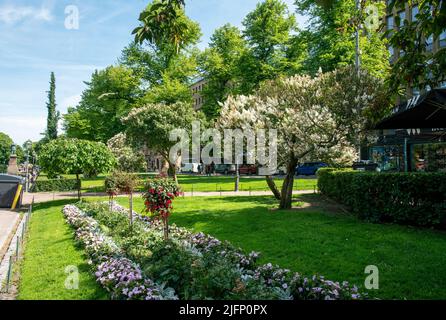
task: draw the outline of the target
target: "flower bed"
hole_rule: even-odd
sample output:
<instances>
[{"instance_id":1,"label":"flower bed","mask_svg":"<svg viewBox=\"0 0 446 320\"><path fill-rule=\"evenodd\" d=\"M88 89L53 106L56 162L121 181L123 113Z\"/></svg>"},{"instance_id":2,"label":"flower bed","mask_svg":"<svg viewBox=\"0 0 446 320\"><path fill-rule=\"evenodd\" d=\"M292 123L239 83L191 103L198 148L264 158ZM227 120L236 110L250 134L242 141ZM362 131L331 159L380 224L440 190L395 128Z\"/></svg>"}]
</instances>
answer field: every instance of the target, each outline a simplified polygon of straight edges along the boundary
<instances>
[{"instance_id":1,"label":"flower bed","mask_svg":"<svg viewBox=\"0 0 446 320\"><path fill-rule=\"evenodd\" d=\"M122 255L122 251L111 238L107 236L102 232L98 223L95 219L89 217L76 206L68 205L63 208L64 215L67 221L75 230L76 239L84 246L86 252L90 258L89 262L96 271L95 273L97 280L111 295L111 299L138 300L152 300L173 299L175 298L171 291L168 291L154 283L153 281L143 276L139 266ZM164 290L168 295L163 297Z\"/></svg>"},{"instance_id":2,"label":"flower bed","mask_svg":"<svg viewBox=\"0 0 446 320\"><path fill-rule=\"evenodd\" d=\"M181 299L254 299L339 300L361 299L365 296L360 294L357 287L350 285L346 282L341 283L328 280L321 276L306 277L298 273L294 273L271 264L257 265L259 253L253 252L247 255L240 249L233 246L228 242L224 242L203 233L192 233L186 229L171 225L170 232L170 239L167 243L163 239L163 225L161 221L153 220L134 212L134 233L131 237L127 235L125 230L111 231L113 239L118 239L127 255L142 265L144 272L157 281L172 287L179 293ZM83 204L85 211L92 216L96 215L99 221L103 220L107 227L117 226L116 229L121 229L120 225L128 218L128 210L114 203L110 213L108 204ZM104 209L104 214L97 213ZM120 216L113 216L116 212Z\"/></svg>"}]
</instances>

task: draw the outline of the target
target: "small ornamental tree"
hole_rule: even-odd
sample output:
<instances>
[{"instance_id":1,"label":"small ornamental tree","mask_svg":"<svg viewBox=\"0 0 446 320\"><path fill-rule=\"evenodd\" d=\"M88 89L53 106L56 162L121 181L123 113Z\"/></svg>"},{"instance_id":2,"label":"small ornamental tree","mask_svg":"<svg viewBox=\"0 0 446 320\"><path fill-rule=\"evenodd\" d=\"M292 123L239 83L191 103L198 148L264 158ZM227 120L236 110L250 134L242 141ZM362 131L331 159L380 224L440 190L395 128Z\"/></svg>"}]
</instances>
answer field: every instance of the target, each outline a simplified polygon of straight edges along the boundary
<instances>
[{"instance_id":1,"label":"small ornamental tree","mask_svg":"<svg viewBox=\"0 0 446 320\"><path fill-rule=\"evenodd\" d=\"M388 111L389 104L383 81L363 70L358 74L353 67L346 67L324 74L320 73L314 78L304 75L278 79L264 83L259 90L250 96L229 97L222 107L221 117L218 124L221 128L276 129L278 134L277 148L278 160L278 167L286 166L286 175L281 192L276 186L271 176L266 177L269 186L275 196L280 202L280 209L291 209L295 169L299 162L320 160L335 165L350 165L357 157L357 150L361 141L367 134L367 130Z\"/></svg>"},{"instance_id":2,"label":"small ornamental tree","mask_svg":"<svg viewBox=\"0 0 446 320\"><path fill-rule=\"evenodd\" d=\"M173 209L173 200L178 197L181 193L179 188L175 181L162 177L160 177L149 181L146 185L146 191L143 197L145 201L145 207L147 213L151 213L154 218L162 220L164 227L164 237L167 241L169 237L169 228L168 221Z\"/></svg>"},{"instance_id":3,"label":"small ornamental tree","mask_svg":"<svg viewBox=\"0 0 446 320\"><path fill-rule=\"evenodd\" d=\"M49 178L53 178L63 174L74 174L79 181L79 175L93 176L102 173L109 172L116 165L116 159L107 147L103 143L74 139L58 138L44 145L40 153L39 163L43 171L47 173ZM79 182L78 196L80 200L80 184Z\"/></svg>"},{"instance_id":4,"label":"small ornamental tree","mask_svg":"<svg viewBox=\"0 0 446 320\"><path fill-rule=\"evenodd\" d=\"M170 150L178 143L175 141L171 141L170 136L171 132L180 128L191 128L193 121L199 120L191 104L183 103L176 103L171 105L161 104L151 104L141 107L133 109L127 117L123 118L123 122L126 127L126 134L135 147L145 146L154 151L160 154L169 165L169 172L173 179L178 182L176 174L177 165L170 157Z\"/></svg>"}]
</instances>

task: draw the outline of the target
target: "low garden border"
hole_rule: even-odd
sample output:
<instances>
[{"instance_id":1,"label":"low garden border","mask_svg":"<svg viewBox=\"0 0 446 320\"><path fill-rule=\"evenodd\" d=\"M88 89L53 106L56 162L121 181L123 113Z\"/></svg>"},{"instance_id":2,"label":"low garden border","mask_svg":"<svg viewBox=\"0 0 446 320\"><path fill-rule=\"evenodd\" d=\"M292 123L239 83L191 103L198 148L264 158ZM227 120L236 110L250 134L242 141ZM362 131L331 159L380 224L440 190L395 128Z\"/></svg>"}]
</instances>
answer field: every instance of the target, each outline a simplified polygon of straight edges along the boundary
<instances>
[{"instance_id":1,"label":"low garden border","mask_svg":"<svg viewBox=\"0 0 446 320\"><path fill-rule=\"evenodd\" d=\"M348 282L341 283L327 280L321 276L305 277L298 273L293 273L270 263L263 265L256 264L258 253L253 252L248 255L244 254L241 249L235 248L228 242L224 242L203 233L193 233L184 228L170 226L170 242L165 244L163 250L170 247L173 243L177 243L182 250L192 253L195 258L193 264L200 264L200 258L206 256L214 256L219 261L226 261L238 275L235 288L216 288L223 295L203 297L207 299L230 299L234 296L240 298L254 300L258 299L335 300L362 299L366 296L359 293L357 286L350 286ZM115 270L131 270L138 278L137 283L143 282L144 272L123 253L112 239L100 231L98 222L90 217L97 208L102 205L102 209L106 208L112 212L122 213L122 217L129 219L127 209L115 203L110 208L108 203L98 204L80 203L82 210L74 206L65 206L64 211L70 223L77 229L76 236L84 245L88 254L96 268L96 276L101 284L112 293L112 299L128 299L127 292L138 286L131 284L130 289L126 281L116 280L109 283L110 274L116 276ZM134 218L133 229L143 228L149 237L159 236L162 240L163 226L161 222L133 212ZM165 289L166 285L149 280L149 287L156 292L155 297L167 298L160 293L167 290L169 298L175 297L172 289ZM166 269L178 268L179 266L169 265ZM132 295L132 298L140 298L140 295ZM226 275L215 275L223 279ZM204 299L201 297L193 297L190 299ZM136 241L131 236L128 241ZM112 258L114 255L121 258Z\"/></svg>"}]
</instances>

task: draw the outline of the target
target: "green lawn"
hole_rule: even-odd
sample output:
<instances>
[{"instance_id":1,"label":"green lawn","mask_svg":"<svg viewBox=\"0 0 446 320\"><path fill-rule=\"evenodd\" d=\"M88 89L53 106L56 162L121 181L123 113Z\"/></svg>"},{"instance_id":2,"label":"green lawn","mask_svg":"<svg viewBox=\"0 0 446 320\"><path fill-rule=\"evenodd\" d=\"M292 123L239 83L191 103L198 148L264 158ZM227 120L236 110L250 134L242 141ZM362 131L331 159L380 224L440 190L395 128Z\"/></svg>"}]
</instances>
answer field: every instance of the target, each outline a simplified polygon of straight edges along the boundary
<instances>
[{"instance_id":1,"label":"green lawn","mask_svg":"<svg viewBox=\"0 0 446 320\"><path fill-rule=\"evenodd\" d=\"M292 211L270 210L277 206L273 197L210 197L178 198L174 204L175 210L171 221L195 231L203 231L223 240L228 240L248 251L254 250L262 252L262 262L272 262L286 268L308 275L318 273L332 280L347 281L363 286L365 278L364 270L367 265L376 265L380 272L380 289L369 293L371 297L394 299L446 299L446 276L444 269L446 262L446 233L393 225L381 225L362 222L344 213L332 205L328 205L317 195L305 195L297 198L302 208ZM61 211L62 205L69 202L53 202L37 206L31 223L30 236L23 265L19 299L100 299L106 297L89 273L82 252L74 244L72 232L65 223ZM81 283L78 292L64 289L65 274L64 270L67 265L79 266ZM135 208L141 211L143 204L141 198L136 198ZM127 206L127 198L119 198L120 203ZM89 198L90 202L106 198Z\"/></svg>"},{"instance_id":2,"label":"green lawn","mask_svg":"<svg viewBox=\"0 0 446 320\"><path fill-rule=\"evenodd\" d=\"M66 224L61 211L63 205L68 204L69 200L36 205L30 224L29 237L26 247L24 259L21 270L21 277L19 289L19 299L24 300L86 300L105 299L107 295L96 282L89 269L82 249L76 247L70 227ZM76 266L79 271L79 290L69 290L64 287L67 276L64 269L68 266Z\"/></svg>"},{"instance_id":3,"label":"green lawn","mask_svg":"<svg viewBox=\"0 0 446 320\"><path fill-rule=\"evenodd\" d=\"M367 265L376 265L380 272L380 289L369 293L371 297L394 299L446 299L446 273L444 272L446 263L446 233L393 225L382 225L365 223L341 213L335 213L334 209L326 206L301 209L297 211L281 211L269 210L277 203L270 197L226 197L198 198L182 198L175 201L175 212L172 218L172 222L196 231L202 231L223 240L228 240L246 250L262 251L263 262L272 262L307 275L318 273L330 279L340 281L345 280L363 286L365 278L364 270ZM299 196L300 200L317 205L320 199L317 195ZM142 200L137 199L136 209L142 209ZM127 204L126 199L118 199L123 205Z\"/></svg>"},{"instance_id":4,"label":"green lawn","mask_svg":"<svg viewBox=\"0 0 446 320\"><path fill-rule=\"evenodd\" d=\"M184 192L210 192L229 191L234 191L235 181L235 176L216 176L208 177L204 176L182 175L178 175L179 182ZM240 185L240 190L245 191L268 191L269 189L264 177L257 177L241 176ZM101 175L96 178L86 178L82 179L82 190L85 192L104 192L104 183L105 175ZM306 179L296 179L294 183L294 190L313 190L317 184L317 180L313 178ZM282 178L276 178L277 185L280 188L283 182ZM76 177L72 175L66 175L63 177L73 179ZM38 179L46 179L46 176L42 175ZM150 177L155 175L146 175Z\"/></svg>"}]
</instances>

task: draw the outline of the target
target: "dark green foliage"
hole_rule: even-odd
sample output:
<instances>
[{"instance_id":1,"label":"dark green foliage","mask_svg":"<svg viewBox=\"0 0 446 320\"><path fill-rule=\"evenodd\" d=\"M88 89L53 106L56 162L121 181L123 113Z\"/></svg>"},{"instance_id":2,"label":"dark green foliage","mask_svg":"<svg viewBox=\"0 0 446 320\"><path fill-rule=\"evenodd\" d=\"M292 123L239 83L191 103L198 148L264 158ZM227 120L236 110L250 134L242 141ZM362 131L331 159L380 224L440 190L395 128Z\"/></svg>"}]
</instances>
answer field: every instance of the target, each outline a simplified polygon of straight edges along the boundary
<instances>
[{"instance_id":1,"label":"dark green foliage","mask_svg":"<svg viewBox=\"0 0 446 320\"><path fill-rule=\"evenodd\" d=\"M60 113L56 111L56 97L55 99L56 82L54 72L52 72L50 82L50 89L48 92L48 98L47 107L48 111L47 122L46 139L52 140L57 138L58 122L60 117Z\"/></svg>"},{"instance_id":2,"label":"dark green foliage","mask_svg":"<svg viewBox=\"0 0 446 320\"><path fill-rule=\"evenodd\" d=\"M80 180L74 179L52 179L50 180L37 180L33 186L30 192L53 192L58 191L56 192L74 191L80 189Z\"/></svg>"},{"instance_id":3,"label":"dark green foliage","mask_svg":"<svg viewBox=\"0 0 446 320\"><path fill-rule=\"evenodd\" d=\"M13 144L13 141L7 134L0 132L0 172L6 171L7 165L9 161L11 149L11 145Z\"/></svg>"},{"instance_id":4,"label":"dark green foliage","mask_svg":"<svg viewBox=\"0 0 446 320\"><path fill-rule=\"evenodd\" d=\"M318 173L319 179L318 185L321 192L349 207L353 213L366 220L373 222L382 223L386 222L426 227L446 228L446 173L371 173L348 170L320 169Z\"/></svg>"}]
</instances>

